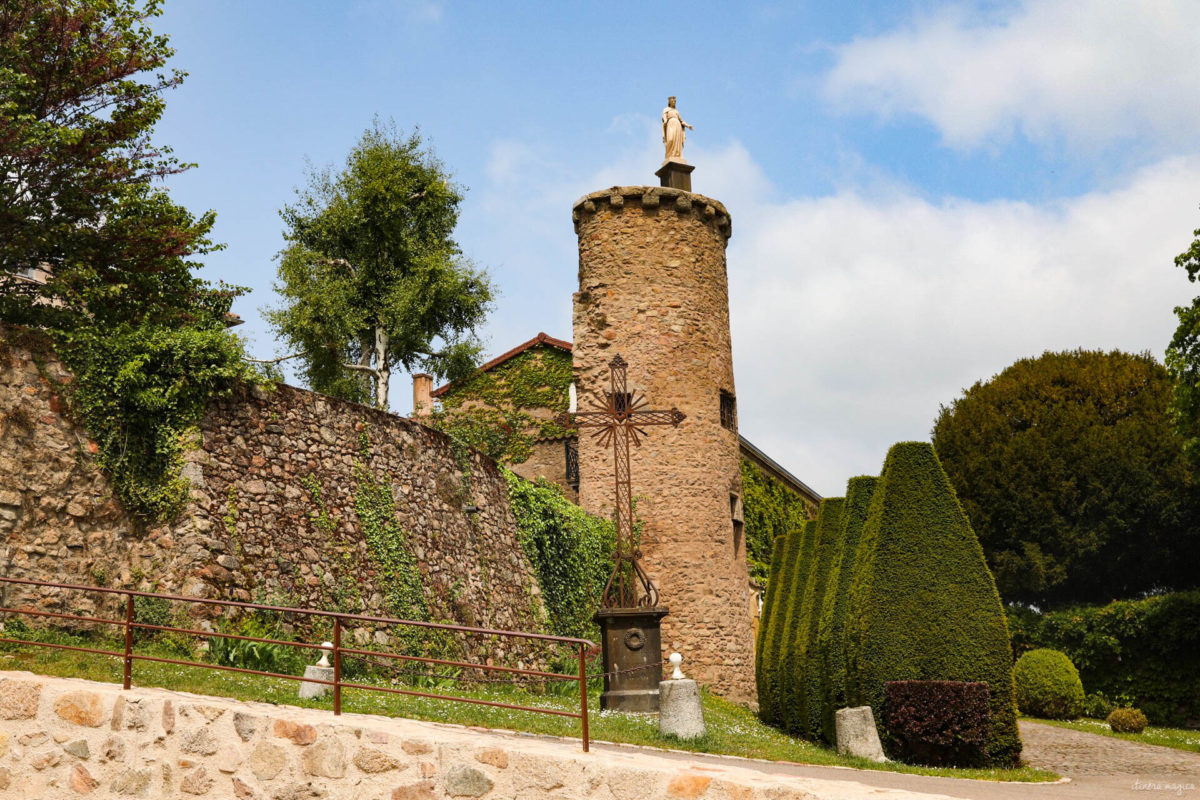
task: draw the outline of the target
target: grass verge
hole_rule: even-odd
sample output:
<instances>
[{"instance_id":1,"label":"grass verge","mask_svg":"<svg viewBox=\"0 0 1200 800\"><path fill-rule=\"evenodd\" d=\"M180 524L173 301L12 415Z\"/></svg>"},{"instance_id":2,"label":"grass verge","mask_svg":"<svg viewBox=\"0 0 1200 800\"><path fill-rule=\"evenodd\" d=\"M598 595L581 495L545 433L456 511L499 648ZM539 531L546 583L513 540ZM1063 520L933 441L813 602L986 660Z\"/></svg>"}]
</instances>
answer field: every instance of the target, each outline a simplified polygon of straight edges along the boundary
<instances>
[{"instance_id":1,"label":"grass verge","mask_svg":"<svg viewBox=\"0 0 1200 800\"><path fill-rule=\"evenodd\" d=\"M752 711L705 692L703 700L708 733L699 740L685 741L660 736L654 716L599 712L598 686L589 693L590 733L594 740L816 765L840 766L934 776L1001 781L1041 782L1057 780L1055 773L1028 767L1013 769L961 769L924 767L893 763L882 764L841 756L828 749L786 735L762 723ZM440 700L350 689L343 691L343 711L350 713L363 713L578 738L579 721L567 718ZM287 680L150 662L136 661L133 668L134 685L295 706L333 710L331 697L301 701L297 696L298 683ZM115 683L122 681L121 659L53 649L0 643L0 670L24 670L40 674ZM578 698L571 683L563 693L532 691L504 684L488 684L466 687L450 680L414 687L419 691L567 711L578 711ZM49 640L62 644L80 644L101 649L121 650L120 642L58 633ZM179 652L153 640L138 645L134 651L147 655L181 658ZM365 684L389 685L388 680L362 674L352 679Z\"/></svg>"},{"instance_id":2,"label":"grass verge","mask_svg":"<svg viewBox=\"0 0 1200 800\"><path fill-rule=\"evenodd\" d=\"M1141 743L1200 753L1200 730L1164 727L1148 726L1141 734L1121 733L1113 732L1105 721L1090 719L1083 719L1068 721L1021 717L1028 721Z\"/></svg>"}]
</instances>

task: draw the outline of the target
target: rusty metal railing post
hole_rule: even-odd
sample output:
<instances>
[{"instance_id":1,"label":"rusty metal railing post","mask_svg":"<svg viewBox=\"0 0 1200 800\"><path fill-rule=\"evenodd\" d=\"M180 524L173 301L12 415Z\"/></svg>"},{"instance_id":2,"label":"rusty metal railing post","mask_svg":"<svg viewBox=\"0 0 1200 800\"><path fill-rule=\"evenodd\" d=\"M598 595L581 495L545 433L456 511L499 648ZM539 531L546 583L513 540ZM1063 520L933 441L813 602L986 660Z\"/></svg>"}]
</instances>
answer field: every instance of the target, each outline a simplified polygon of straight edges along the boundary
<instances>
[{"instance_id":1,"label":"rusty metal railing post","mask_svg":"<svg viewBox=\"0 0 1200 800\"><path fill-rule=\"evenodd\" d=\"M132 629L134 617L134 598L132 594L126 594L126 608L124 634L123 689L128 691L131 687L132 655Z\"/></svg>"},{"instance_id":2,"label":"rusty metal railing post","mask_svg":"<svg viewBox=\"0 0 1200 800\"><path fill-rule=\"evenodd\" d=\"M334 684L333 688L334 700L334 715L341 715L341 656L341 618L334 616L333 631Z\"/></svg>"},{"instance_id":3,"label":"rusty metal railing post","mask_svg":"<svg viewBox=\"0 0 1200 800\"><path fill-rule=\"evenodd\" d=\"M585 646L581 642L578 646L581 722L582 743L583 751L588 753L589 747L588 696L588 690L586 674L585 651Z\"/></svg>"}]
</instances>

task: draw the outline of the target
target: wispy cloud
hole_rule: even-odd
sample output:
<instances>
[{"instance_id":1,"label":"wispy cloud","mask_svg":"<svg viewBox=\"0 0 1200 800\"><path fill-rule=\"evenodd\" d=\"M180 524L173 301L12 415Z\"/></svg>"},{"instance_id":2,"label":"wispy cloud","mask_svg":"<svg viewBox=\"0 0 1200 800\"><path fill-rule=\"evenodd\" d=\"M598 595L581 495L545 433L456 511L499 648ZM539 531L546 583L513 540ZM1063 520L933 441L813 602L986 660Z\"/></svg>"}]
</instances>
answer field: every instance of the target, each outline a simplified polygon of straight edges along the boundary
<instances>
[{"instance_id":1,"label":"wispy cloud","mask_svg":"<svg viewBox=\"0 0 1200 800\"><path fill-rule=\"evenodd\" d=\"M1146 137L1160 143L1196 142L1200 123L1200 105L1192 101L1200 87L1200 4L1187 0L1104 0L1082 3L1077 0L1029 0L999 14L957 4L918 16L906 26L833 47L835 63L825 79L825 95L842 109L890 116L916 115L932 122L948 145L962 149L1003 141L1018 134L1040 143L1064 142L1094 148L1131 137Z\"/></svg>"}]
</instances>

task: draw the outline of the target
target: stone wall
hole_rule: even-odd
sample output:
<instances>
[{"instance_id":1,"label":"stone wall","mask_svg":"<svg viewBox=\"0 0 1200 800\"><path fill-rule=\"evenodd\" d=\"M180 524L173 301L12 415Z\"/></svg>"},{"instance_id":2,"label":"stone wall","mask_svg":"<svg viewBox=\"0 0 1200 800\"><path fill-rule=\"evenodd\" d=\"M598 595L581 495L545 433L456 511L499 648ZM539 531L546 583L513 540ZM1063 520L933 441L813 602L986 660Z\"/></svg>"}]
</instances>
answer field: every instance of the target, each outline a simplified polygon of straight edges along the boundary
<instances>
[{"instance_id":1,"label":"stone wall","mask_svg":"<svg viewBox=\"0 0 1200 800\"><path fill-rule=\"evenodd\" d=\"M141 526L122 511L94 459L95 445L66 416L60 390L70 377L38 337L2 331L6 345L0 349L0 534L4 539L0 573L11 577L148 589L189 596L267 602L391 616L385 564L366 537L356 509L356 496L370 485L389 488L395 506L394 520L420 570L431 618L512 630L535 630L540 611L536 582L519 544L502 476L492 460L466 448L455 449L446 436L407 419L286 386L270 391L246 389L213 405L203 421L199 447L189 455L184 473L192 483L189 504L177 520L163 525ZM33 604L56 611L113 613L113 608L95 595L9 588L3 588L4 603ZM359 628L354 634L359 643L372 632Z\"/></svg>"},{"instance_id":2,"label":"stone wall","mask_svg":"<svg viewBox=\"0 0 1200 800\"><path fill-rule=\"evenodd\" d=\"M578 200L572 212L579 245L579 289L574 298L574 368L580 408L587 408L608 389L610 360L619 353L628 363L629 391L646 399L650 409L678 408L688 416L678 427L648 427L646 439L632 452L632 488L644 526L642 545L646 566L671 614L663 620L663 647L682 652L698 679L733 700L754 701L753 622L756 600L750 590L744 542L733 518L740 509L741 486L738 433L721 425L721 393L735 394L730 337L725 247L731 228L728 214L719 201L675 189L632 186L596 191ZM611 450L589 435L579 437L580 503L588 511L602 516L611 513L614 481Z\"/></svg>"},{"instance_id":3,"label":"stone wall","mask_svg":"<svg viewBox=\"0 0 1200 800\"><path fill-rule=\"evenodd\" d=\"M526 461L511 466L511 470L516 474L531 481L543 478L559 487L567 499L574 503L578 502L577 490L567 481L565 448L568 437L537 440L530 446L531 454Z\"/></svg>"},{"instance_id":4,"label":"stone wall","mask_svg":"<svg viewBox=\"0 0 1200 800\"><path fill-rule=\"evenodd\" d=\"M13 672L0 673L0 798L235 798L241 800L437 800L450 797L501 800L556 798L719 800L866 800L908 800L919 795L854 783L772 774L727 762L717 768L639 750L582 752L578 741L549 741L415 721L242 702L138 687L124 693L119 686Z\"/></svg>"}]
</instances>

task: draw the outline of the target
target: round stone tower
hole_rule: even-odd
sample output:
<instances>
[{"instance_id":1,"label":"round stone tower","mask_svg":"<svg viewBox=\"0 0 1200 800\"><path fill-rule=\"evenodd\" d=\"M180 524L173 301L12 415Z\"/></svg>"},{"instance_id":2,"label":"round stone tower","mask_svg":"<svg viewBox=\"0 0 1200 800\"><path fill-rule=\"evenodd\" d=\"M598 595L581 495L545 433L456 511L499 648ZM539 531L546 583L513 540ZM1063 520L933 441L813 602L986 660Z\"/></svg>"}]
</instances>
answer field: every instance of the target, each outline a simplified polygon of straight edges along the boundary
<instances>
[{"instance_id":1,"label":"round stone tower","mask_svg":"<svg viewBox=\"0 0 1200 800\"><path fill-rule=\"evenodd\" d=\"M641 539L643 562L670 614L662 620L662 648L683 653L685 672L730 699L745 702L754 700L753 611L741 517L741 491L734 377L732 367L725 246L732 230L729 214L720 202L676 187L615 187L586 195L574 204L573 216L579 244L579 292L574 295L574 368L580 411L586 411L608 391L608 363L619 353L628 363L628 391L645 397L649 409L679 408L687 417L678 427L649 427L640 447L631 448L632 488L643 529ZM614 495L613 452L583 430L579 439L579 502L586 510L606 517L612 514Z\"/></svg>"}]
</instances>

